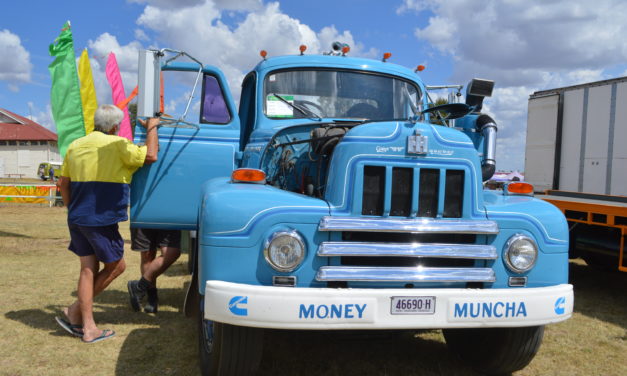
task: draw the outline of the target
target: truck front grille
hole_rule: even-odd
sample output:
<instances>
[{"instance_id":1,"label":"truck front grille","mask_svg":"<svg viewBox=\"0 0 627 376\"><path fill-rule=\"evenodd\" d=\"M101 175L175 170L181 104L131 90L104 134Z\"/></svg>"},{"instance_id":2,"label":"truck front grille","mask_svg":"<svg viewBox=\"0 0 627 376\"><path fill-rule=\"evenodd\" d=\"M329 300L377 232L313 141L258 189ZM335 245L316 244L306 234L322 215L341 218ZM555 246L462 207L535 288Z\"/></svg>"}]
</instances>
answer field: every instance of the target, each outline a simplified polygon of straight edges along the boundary
<instances>
[{"instance_id":1,"label":"truck front grille","mask_svg":"<svg viewBox=\"0 0 627 376\"><path fill-rule=\"evenodd\" d=\"M323 217L319 225L319 231L337 231L342 233L342 241L321 242L316 255L322 257L335 258L339 261L320 267L315 278L319 281L334 282L357 282L452 283L456 282L469 283L488 283L496 281L493 269L483 266L486 261L497 259L497 250L493 245L476 244L477 235L493 235L498 233L498 227L495 221L480 220L407 218Z\"/></svg>"},{"instance_id":2,"label":"truck front grille","mask_svg":"<svg viewBox=\"0 0 627 376\"><path fill-rule=\"evenodd\" d=\"M464 171L451 169L445 170L426 168L408 168L377 166L364 166L361 215L382 216L387 212L390 216L407 217L413 216L431 218L437 218L441 195L443 200L443 207L442 218L461 218L462 214L464 191ZM414 184L414 174L418 177L417 184ZM391 179L388 185L386 179Z\"/></svg>"}]
</instances>

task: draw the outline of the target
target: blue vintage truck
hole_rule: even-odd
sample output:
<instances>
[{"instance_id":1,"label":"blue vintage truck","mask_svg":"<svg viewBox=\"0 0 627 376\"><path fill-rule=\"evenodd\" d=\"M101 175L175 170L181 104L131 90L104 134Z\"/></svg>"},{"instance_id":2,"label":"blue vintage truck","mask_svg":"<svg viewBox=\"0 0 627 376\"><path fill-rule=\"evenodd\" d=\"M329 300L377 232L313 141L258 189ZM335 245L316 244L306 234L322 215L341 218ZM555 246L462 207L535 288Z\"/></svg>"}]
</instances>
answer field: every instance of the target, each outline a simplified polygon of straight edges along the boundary
<instances>
[{"instance_id":1,"label":"blue vintage truck","mask_svg":"<svg viewBox=\"0 0 627 376\"><path fill-rule=\"evenodd\" d=\"M538 351L546 324L567 320L573 313L573 290L568 281L568 227L560 210L532 196L533 189L526 182L508 185L503 191L484 190L483 183L495 172L496 122L481 111L483 98L492 94L492 81L473 79L465 89L465 102L434 106L418 72L386 61L349 57L349 47L337 42L329 52L320 55L304 54L306 48L291 56L267 57L264 50L258 65L244 77L237 109L222 71L203 64L183 52L168 50L140 52L139 116L152 116L159 111L161 77L169 74L191 91L183 116L163 115L158 162L139 170L132 181L131 226L189 230L197 235L191 256L194 261L192 286L186 301L186 310L198 313L201 374L234 375L254 373L261 359L263 328L325 330L442 329L449 349L482 374L508 373L525 367ZM140 142L146 137L138 126L135 140ZM193 108L199 113L191 120L186 119ZM180 62L180 57L190 57L193 62Z\"/></svg>"}]
</instances>

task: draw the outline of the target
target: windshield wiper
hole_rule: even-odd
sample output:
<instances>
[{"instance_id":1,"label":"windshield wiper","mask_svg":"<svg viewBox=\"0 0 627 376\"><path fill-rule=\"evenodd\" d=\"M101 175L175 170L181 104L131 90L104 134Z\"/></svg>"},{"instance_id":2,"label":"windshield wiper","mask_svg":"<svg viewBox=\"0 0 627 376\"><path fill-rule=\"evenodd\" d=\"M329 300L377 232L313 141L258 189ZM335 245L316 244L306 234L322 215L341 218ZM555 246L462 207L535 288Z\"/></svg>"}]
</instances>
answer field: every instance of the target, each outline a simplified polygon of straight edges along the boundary
<instances>
[{"instance_id":1,"label":"windshield wiper","mask_svg":"<svg viewBox=\"0 0 627 376\"><path fill-rule=\"evenodd\" d=\"M322 120L321 116L320 116L312 111L301 107L293 103L291 103L287 100L281 96L276 93L270 93L284 103L295 109L307 117L315 120L320 121Z\"/></svg>"}]
</instances>

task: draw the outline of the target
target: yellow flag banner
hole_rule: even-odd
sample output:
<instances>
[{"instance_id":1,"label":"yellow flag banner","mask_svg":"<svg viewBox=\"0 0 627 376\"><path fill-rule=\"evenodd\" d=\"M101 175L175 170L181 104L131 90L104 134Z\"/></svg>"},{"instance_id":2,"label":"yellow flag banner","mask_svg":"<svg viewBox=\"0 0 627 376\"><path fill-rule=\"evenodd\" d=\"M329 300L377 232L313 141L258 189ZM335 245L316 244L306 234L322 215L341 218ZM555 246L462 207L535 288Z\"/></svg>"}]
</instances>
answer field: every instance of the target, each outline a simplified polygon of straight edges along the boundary
<instances>
[{"instance_id":1,"label":"yellow flag banner","mask_svg":"<svg viewBox=\"0 0 627 376\"><path fill-rule=\"evenodd\" d=\"M94 82L90 63L87 50L84 49L79 59L78 72L80 84L80 91L85 129L85 134L88 134L92 132L94 128L94 115L97 108L97 101Z\"/></svg>"},{"instance_id":2,"label":"yellow flag banner","mask_svg":"<svg viewBox=\"0 0 627 376\"><path fill-rule=\"evenodd\" d=\"M54 198L56 194L56 186L47 186L18 185L14 186L0 186L0 202L23 203L49 203L51 198Z\"/></svg>"}]
</instances>

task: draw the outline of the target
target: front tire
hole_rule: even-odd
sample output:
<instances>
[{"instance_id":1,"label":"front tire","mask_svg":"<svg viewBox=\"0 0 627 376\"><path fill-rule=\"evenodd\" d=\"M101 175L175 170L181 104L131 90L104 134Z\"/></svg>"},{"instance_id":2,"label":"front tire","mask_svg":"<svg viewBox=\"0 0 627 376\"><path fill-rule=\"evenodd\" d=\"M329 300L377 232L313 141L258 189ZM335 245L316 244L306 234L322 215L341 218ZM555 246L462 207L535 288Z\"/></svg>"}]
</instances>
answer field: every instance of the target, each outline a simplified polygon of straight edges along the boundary
<instances>
[{"instance_id":1,"label":"front tire","mask_svg":"<svg viewBox=\"0 0 627 376\"><path fill-rule=\"evenodd\" d=\"M464 362L479 372L490 375L510 374L523 368L529 364L539 350L543 338L544 326L534 326L532 327L508 328L457 329L445 329L443 332L448 348Z\"/></svg>"},{"instance_id":2,"label":"front tire","mask_svg":"<svg viewBox=\"0 0 627 376\"><path fill-rule=\"evenodd\" d=\"M263 344L263 329L237 326L205 320L204 315L204 299L201 299L200 310L198 317L199 359L201 375L208 376L252 375L256 373L261 360Z\"/></svg>"}]
</instances>

